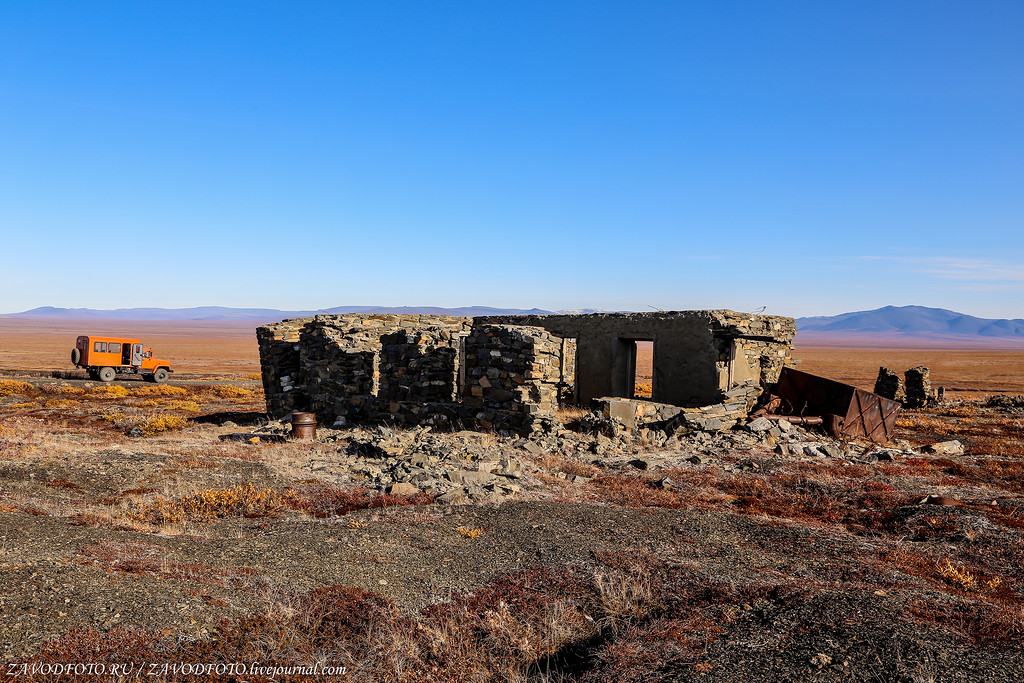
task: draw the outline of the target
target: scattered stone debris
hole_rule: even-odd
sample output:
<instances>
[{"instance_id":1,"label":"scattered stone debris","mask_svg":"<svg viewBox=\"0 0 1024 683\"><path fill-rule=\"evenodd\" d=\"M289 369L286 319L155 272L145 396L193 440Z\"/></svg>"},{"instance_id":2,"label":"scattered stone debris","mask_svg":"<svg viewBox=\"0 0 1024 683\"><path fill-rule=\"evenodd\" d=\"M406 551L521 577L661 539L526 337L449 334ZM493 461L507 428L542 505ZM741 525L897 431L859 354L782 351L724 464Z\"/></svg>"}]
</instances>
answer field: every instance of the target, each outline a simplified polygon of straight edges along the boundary
<instances>
[{"instance_id":1,"label":"scattered stone debris","mask_svg":"<svg viewBox=\"0 0 1024 683\"><path fill-rule=\"evenodd\" d=\"M219 439L223 441L265 442L280 443L284 443L288 441L286 437L280 434L264 433L234 433L221 435Z\"/></svg>"},{"instance_id":2,"label":"scattered stone debris","mask_svg":"<svg viewBox=\"0 0 1024 683\"><path fill-rule=\"evenodd\" d=\"M1024 395L1016 395L998 394L989 397L984 405L988 408L993 408L1011 414L1019 414L1024 413Z\"/></svg>"},{"instance_id":3,"label":"scattered stone debris","mask_svg":"<svg viewBox=\"0 0 1024 683\"><path fill-rule=\"evenodd\" d=\"M427 494L444 504L495 503L527 493L544 496L546 485L541 475L551 472L544 460L549 454L603 470L616 470L648 473L675 467L716 466L735 469L725 454L763 449L801 458L890 459L904 452L876 449L870 455L866 446L822 440L821 435L787 422L744 418L731 420L732 428L703 431L691 429L694 423L672 418L660 429L646 426L630 428L618 420L593 414L580 420L581 431L561 429L527 438L466 430L446 432L427 427L361 426L322 430L299 466L314 478L337 485L350 484L401 495ZM291 424L287 417L256 432L221 437L273 441L285 439ZM740 469L761 469L759 459L746 458ZM588 481L588 477L572 474L564 478L577 483ZM671 480L658 485L671 488ZM601 431L588 431L598 424Z\"/></svg>"}]
</instances>

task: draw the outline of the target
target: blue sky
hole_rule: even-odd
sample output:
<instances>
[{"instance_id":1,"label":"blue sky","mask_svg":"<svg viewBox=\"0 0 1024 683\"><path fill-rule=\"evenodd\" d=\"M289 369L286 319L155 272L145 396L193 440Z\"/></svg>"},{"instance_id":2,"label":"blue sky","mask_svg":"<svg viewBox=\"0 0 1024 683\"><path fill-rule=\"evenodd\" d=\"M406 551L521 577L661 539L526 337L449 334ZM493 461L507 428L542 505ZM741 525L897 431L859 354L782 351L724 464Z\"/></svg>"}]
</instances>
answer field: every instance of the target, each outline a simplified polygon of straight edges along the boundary
<instances>
[{"instance_id":1,"label":"blue sky","mask_svg":"<svg viewBox=\"0 0 1024 683\"><path fill-rule=\"evenodd\" d=\"M303 309L348 305L412 305L622 309L759 308L787 315L821 315L903 304L938 306L988 317L1024 317L1024 6L1019 2L742 2L368 2L32 2L0 4L0 314L44 305L97 308L211 305Z\"/></svg>"}]
</instances>

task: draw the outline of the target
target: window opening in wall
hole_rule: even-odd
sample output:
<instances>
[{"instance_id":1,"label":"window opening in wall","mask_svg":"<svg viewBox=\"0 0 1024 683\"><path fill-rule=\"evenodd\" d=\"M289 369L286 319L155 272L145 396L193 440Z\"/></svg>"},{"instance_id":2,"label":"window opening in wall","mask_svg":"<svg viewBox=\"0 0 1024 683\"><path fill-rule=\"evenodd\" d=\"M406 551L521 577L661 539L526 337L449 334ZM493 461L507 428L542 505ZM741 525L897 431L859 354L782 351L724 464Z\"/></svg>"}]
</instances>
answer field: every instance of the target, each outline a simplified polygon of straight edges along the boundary
<instances>
[{"instance_id":1,"label":"window opening in wall","mask_svg":"<svg viewBox=\"0 0 1024 683\"><path fill-rule=\"evenodd\" d=\"M653 340L634 340L632 354L632 371L633 381L632 398L650 399L653 395Z\"/></svg>"}]
</instances>

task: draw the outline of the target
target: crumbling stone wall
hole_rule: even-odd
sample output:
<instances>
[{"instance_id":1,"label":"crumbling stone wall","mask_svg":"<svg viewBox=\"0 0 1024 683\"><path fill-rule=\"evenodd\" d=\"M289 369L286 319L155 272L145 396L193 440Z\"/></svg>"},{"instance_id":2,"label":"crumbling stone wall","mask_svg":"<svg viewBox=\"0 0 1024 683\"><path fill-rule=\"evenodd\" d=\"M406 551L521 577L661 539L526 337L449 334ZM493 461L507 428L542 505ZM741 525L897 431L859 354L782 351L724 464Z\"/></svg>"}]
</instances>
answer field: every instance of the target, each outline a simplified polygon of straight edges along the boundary
<instances>
[{"instance_id":1,"label":"crumbling stone wall","mask_svg":"<svg viewBox=\"0 0 1024 683\"><path fill-rule=\"evenodd\" d=\"M723 391L727 391L749 380L762 386L774 384L778 379L782 368L791 362L792 341L796 333L795 320L787 317L741 313L725 310L710 311L712 330L719 351L720 377L731 372L733 380L729 382L729 386L722 386ZM749 371L746 377L738 377L737 369L728 367L739 355L745 360Z\"/></svg>"},{"instance_id":2,"label":"crumbling stone wall","mask_svg":"<svg viewBox=\"0 0 1024 683\"><path fill-rule=\"evenodd\" d=\"M426 315L343 314L288 320L258 328L257 333L268 413L278 418L296 410L313 410L322 423L332 424L339 421L376 419L390 414L411 412L404 404L408 398L418 403L432 400L453 401L455 396L455 373L460 339L469 329L473 319L465 317ZM447 375L441 372L441 365L447 369Z\"/></svg>"},{"instance_id":3,"label":"crumbling stone wall","mask_svg":"<svg viewBox=\"0 0 1024 683\"><path fill-rule=\"evenodd\" d=\"M387 402L400 401L438 402L456 400L459 357L457 336L453 337L451 330L440 327L429 327L412 330L405 329L380 337L382 346L378 398Z\"/></svg>"},{"instance_id":4,"label":"crumbling stone wall","mask_svg":"<svg viewBox=\"0 0 1024 683\"><path fill-rule=\"evenodd\" d=\"M466 343L466 384L463 401L470 418L483 428L502 428L517 432L531 432L540 418L553 419L557 410L561 363L562 340L537 327L494 325L480 325L472 329Z\"/></svg>"},{"instance_id":5,"label":"crumbling stone wall","mask_svg":"<svg viewBox=\"0 0 1024 683\"><path fill-rule=\"evenodd\" d=\"M290 319L257 328L256 334L260 356L262 378L268 414L279 417L294 411L309 410L308 400L301 377L300 344L302 331L311 318Z\"/></svg>"},{"instance_id":6,"label":"crumbling stone wall","mask_svg":"<svg viewBox=\"0 0 1024 683\"><path fill-rule=\"evenodd\" d=\"M903 402L905 401L904 385L903 379L894 370L881 366L874 387L873 393L888 399Z\"/></svg>"},{"instance_id":7,"label":"crumbling stone wall","mask_svg":"<svg viewBox=\"0 0 1024 683\"><path fill-rule=\"evenodd\" d=\"M905 406L909 408L918 408L927 405L932 396L930 373L929 368L921 366L908 369L905 373L905 387L906 397Z\"/></svg>"},{"instance_id":8,"label":"crumbling stone wall","mask_svg":"<svg viewBox=\"0 0 1024 683\"><path fill-rule=\"evenodd\" d=\"M466 317L419 315L321 315L263 326L257 330L268 412L277 418L296 410L313 410L326 425L374 419L409 424L467 425L523 433L552 426L560 397L584 403L599 397L631 397L633 350L638 339L654 341L654 402L681 407L724 405L727 412L749 408L765 386L775 382L782 367L789 363L794 319L717 310L628 314Z\"/></svg>"},{"instance_id":9,"label":"crumbling stone wall","mask_svg":"<svg viewBox=\"0 0 1024 683\"><path fill-rule=\"evenodd\" d=\"M475 318L476 324L497 324L539 326L558 337L576 339L575 393L580 404L602 397L630 397L633 388L630 384L631 346L638 340L654 341L654 376L652 401L681 406L700 406L718 403L735 397L736 393L760 393L761 388L777 381L781 368L791 362L791 347L796 331L794 318L741 313L727 310L563 315L493 316Z\"/></svg>"},{"instance_id":10,"label":"crumbling stone wall","mask_svg":"<svg viewBox=\"0 0 1024 683\"><path fill-rule=\"evenodd\" d=\"M428 424L451 427L462 417L458 404L458 379L460 371L460 344L464 334L460 325L455 328L448 326L432 326L414 329L404 329L381 337L380 382L375 401L376 417L408 425Z\"/></svg>"}]
</instances>

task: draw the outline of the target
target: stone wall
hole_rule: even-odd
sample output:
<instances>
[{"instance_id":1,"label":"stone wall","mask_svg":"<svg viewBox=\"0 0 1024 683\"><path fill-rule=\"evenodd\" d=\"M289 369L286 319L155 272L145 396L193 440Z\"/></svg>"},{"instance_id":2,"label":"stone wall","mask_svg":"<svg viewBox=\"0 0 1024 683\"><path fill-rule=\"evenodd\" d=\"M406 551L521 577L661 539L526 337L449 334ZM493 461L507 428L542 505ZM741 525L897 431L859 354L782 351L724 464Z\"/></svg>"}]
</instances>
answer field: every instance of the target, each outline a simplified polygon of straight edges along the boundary
<instances>
[{"instance_id":1,"label":"stone wall","mask_svg":"<svg viewBox=\"0 0 1024 683\"><path fill-rule=\"evenodd\" d=\"M290 319L257 328L256 334L260 356L262 378L268 413L278 418L293 411L309 410L308 399L303 390L305 384L301 378L300 350L301 334L306 324L311 318Z\"/></svg>"},{"instance_id":2,"label":"stone wall","mask_svg":"<svg viewBox=\"0 0 1024 683\"><path fill-rule=\"evenodd\" d=\"M467 410L467 418L475 421L479 427L505 429L519 433L532 431L538 420L545 418L553 420L557 409L562 356L562 340L537 327L493 325L481 325L473 328L466 341L466 382L462 401Z\"/></svg>"},{"instance_id":3,"label":"stone wall","mask_svg":"<svg viewBox=\"0 0 1024 683\"><path fill-rule=\"evenodd\" d=\"M904 381L896 372L883 366L881 366L874 387L873 393L888 399L903 402L905 401Z\"/></svg>"},{"instance_id":4,"label":"stone wall","mask_svg":"<svg viewBox=\"0 0 1024 683\"><path fill-rule=\"evenodd\" d=\"M716 340L719 350L719 376L731 374L733 379L728 386L723 385L722 390L727 391L748 380L763 386L774 384L778 379L782 368L791 362L792 341L796 333L795 320L787 317L740 313L724 310L711 311L712 333ZM740 354L746 362L748 372L728 367Z\"/></svg>"},{"instance_id":5,"label":"stone wall","mask_svg":"<svg viewBox=\"0 0 1024 683\"><path fill-rule=\"evenodd\" d=\"M451 330L439 327L428 327L411 330L404 329L381 337L382 350L379 366L380 374L378 397L383 402L403 401L434 402L454 401L457 397L457 380L459 369L459 356L458 335L453 335Z\"/></svg>"},{"instance_id":6,"label":"stone wall","mask_svg":"<svg viewBox=\"0 0 1024 683\"><path fill-rule=\"evenodd\" d=\"M749 409L764 387L775 382L782 367L789 363L794 319L717 310L626 314L466 317L426 315L321 315L266 325L257 330L269 414L280 418L295 410L313 410L323 424L343 424L353 421L386 421L409 424L465 425L521 433L552 427L560 400L586 403L599 397L632 397L636 340L654 341L653 402L685 408L727 404L727 412Z\"/></svg>"},{"instance_id":7,"label":"stone wall","mask_svg":"<svg viewBox=\"0 0 1024 683\"><path fill-rule=\"evenodd\" d=\"M932 398L932 394L929 367L918 366L910 369L904 372L905 382L905 393L906 395L905 406L909 408L919 408L928 405Z\"/></svg>"},{"instance_id":8,"label":"stone wall","mask_svg":"<svg viewBox=\"0 0 1024 683\"><path fill-rule=\"evenodd\" d=\"M295 410L313 410L321 423L329 423L377 419L391 413L410 413L406 402L454 401L456 392L458 350L461 336L468 332L473 319L464 317L425 315L342 314L290 320L258 328L257 332L268 411L273 417L282 417Z\"/></svg>"},{"instance_id":9,"label":"stone wall","mask_svg":"<svg viewBox=\"0 0 1024 683\"><path fill-rule=\"evenodd\" d=\"M783 366L789 364L792 340L796 333L794 318L741 313L727 310L563 315L493 316L475 318L475 323L538 326L559 337L576 340L575 395L581 404L602 397L631 397L633 350L636 340L653 341L653 401L680 406L703 406L722 402L730 392L753 386L760 387L775 383Z\"/></svg>"}]
</instances>

